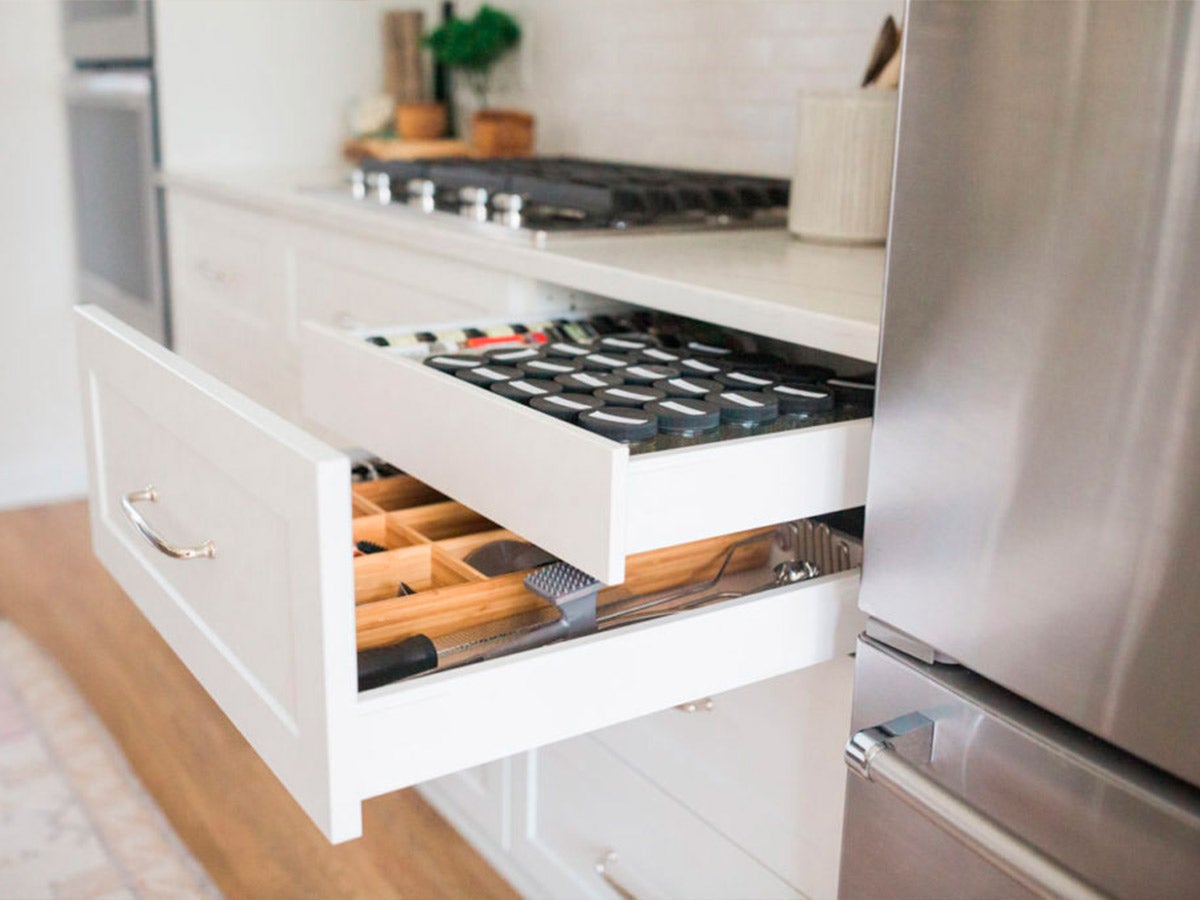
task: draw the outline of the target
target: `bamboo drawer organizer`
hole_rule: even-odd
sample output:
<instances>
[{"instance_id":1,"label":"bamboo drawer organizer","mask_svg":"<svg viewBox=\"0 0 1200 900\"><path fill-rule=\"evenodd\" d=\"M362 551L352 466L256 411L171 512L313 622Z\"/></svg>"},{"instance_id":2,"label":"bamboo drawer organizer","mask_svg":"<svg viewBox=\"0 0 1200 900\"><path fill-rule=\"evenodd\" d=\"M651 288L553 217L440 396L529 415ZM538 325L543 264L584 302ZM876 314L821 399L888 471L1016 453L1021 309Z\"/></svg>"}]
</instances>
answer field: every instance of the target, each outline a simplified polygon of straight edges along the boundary
<instances>
[{"instance_id":1,"label":"bamboo drawer organizer","mask_svg":"<svg viewBox=\"0 0 1200 900\"><path fill-rule=\"evenodd\" d=\"M357 645L360 650L394 643L419 633L433 638L499 618L548 606L548 602L524 588L525 571L489 578L464 562L469 553L493 541L523 539L411 477L402 475L352 485L353 541L371 541L387 549L354 558ZM599 606L624 598L693 582L714 574L730 544L774 528L759 528L628 557L625 583L603 589L598 598ZM731 574L765 564L770 542L762 541L737 550L726 569ZM397 597L402 582L414 593Z\"/></svg>"}]
</instances>

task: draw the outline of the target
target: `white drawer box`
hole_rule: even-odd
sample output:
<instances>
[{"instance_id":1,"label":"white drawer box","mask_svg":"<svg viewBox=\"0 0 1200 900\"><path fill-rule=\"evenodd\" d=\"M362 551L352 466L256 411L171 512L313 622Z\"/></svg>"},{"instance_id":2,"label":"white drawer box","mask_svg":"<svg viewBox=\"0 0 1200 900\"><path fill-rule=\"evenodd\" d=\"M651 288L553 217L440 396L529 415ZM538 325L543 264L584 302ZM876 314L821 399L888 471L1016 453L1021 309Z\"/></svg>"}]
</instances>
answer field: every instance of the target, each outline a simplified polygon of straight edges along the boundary
<instances>
[{"instance_id":1,"label":"white drawer box","mask_svg":"<svg viewBox=\"0 0 1200 900\"><path fill-rule=\"evenodd\" d=\"M537 875L548 897L591 897L686 898L690 900L797 897L798 893L745 851L712 828L589 736L542 748L527 756L525 770L517 780L529 799L521 829L522 839L513 849L519 864Z\"/></svg>"},{"instance_id":2,"label":"white drawer box","mask_svg":"<svg viewBox=\"0 0 1200 900\"><path fill-rule=\"evenodd\" d=\"M861 419L633 456L625 446L553 418L425 366L419 361L386 352L348 331L305 322L302 337L302 407L306 416L382 456L410 473L606 583L621 584L627 555L864 504L871 420ZM380 409L404 409L404 415L380 415ZM373 402L354 402L352 398L369 396Z\"/></svg>"},{"instance_id":3,"label":"white drawer box","mask_svg":"<svg viewBox=\"0 0 1200 900\"><path fill-rule=\"evenodd\" d=\"M670 707L695 696L720 692L820 662L852 648L858 621L856 572L840 574L363 692L357 692L349 459L99 310L83 306L76 314L88 436L93 547L103 563L324 832L335 842L360 834L362 799ZM134 528L121 500L153 483L158 501L137 507L155 530L180 543L216 545L214 558L173 559L156 549ZM380 397L350 395L345 405L379 408ZM413 416L405 407L393 404L398 422Z\"/></svg>"}]
</instances>

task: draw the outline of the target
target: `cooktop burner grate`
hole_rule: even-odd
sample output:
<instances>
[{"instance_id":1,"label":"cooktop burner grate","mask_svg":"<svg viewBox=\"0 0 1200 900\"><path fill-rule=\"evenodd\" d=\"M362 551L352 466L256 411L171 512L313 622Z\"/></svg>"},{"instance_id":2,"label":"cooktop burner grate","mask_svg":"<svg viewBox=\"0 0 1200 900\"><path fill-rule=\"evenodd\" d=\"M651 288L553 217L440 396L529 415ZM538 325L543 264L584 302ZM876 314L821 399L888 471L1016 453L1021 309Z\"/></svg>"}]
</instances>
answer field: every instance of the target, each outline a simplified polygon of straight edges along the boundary
<instances>
[{"instance_id":1,"label":"cooktop burner grate","mask_svg":"<svg viewBox=\"0 0 1200 900\"><path fill-rule=\"evenodd\" d=\"M651 226L717 227L752 224L782 224L788 203L789 183L781 179L588 160L569 157L541 157L481 160L466 158L407 161L364 161L352 178L354 196L363 200L420 206L425 212L449 212L465 215L479 222L497 222L510 228L546 231L624 229Z\"/></svg>"}]
</instances>

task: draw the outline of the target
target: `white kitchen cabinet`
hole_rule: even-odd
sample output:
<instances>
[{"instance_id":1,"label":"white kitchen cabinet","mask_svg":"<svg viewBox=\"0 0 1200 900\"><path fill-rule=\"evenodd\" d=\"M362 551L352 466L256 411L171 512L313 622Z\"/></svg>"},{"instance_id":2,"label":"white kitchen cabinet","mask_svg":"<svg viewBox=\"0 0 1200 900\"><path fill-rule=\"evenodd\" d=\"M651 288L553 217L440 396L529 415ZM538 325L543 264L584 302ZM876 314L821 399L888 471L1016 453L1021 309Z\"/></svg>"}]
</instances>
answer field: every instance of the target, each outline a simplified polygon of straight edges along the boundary
<instances>
[{"instance_id":1,"label":"white kitchen cabinet","mask_svg":"<svg viewBox=\"0 0 1200 900\"><path fill-rule=\"evenodd\" d=\"M836 898L844 784L843 744L848 733L853 677L853 658L841 654L830 661L793 673L602 730L594 737L637 771L728 838L747 850L804 896L815 898Z\"/></svg>"},{"instance_id":2,"label":"white kitchen cabinet","mask_svg":"<svg viewBox=\"0 0 1200 900\"><path fill-rule=\"evenodd\" d=\"M196 197L170 195L168 199L169 261L173 342L176 353L222 379L230 386L283 416L296 417L299 408L298 361L287 340L290 319L289 276L289 253L284 231L270 217L226 204L216 204Z\"/></svg>"},{"instance_id":3,"label":"white kitchen cabinet","mask_svg":"<svg viewBox=\"0 0 1200 900\"><path fill-rule=\"evenodd\" d=\"M88 424L93 544L97 555L321 828L335 842L359 834L363 799L660 710L702 694L720 692L824 661L850 648L859 626L856 572L846 572L357 694L348 458L100 311L83 307L78 314L78 336ZM173 559L141 538L132 519L138 511L169 540L216 547L214 558ZM592 512L582 506L563 515L562 528L575 533ZM132 507L131 494L153 483L157 501ZM377 396L349 395L345 403L379 411ZM399 418L394 403L384 417Z\"/></svg>"},{"instance_id":4,"label":"white kitchen cabinet","mask_svg":"<svg viewBox=\"0 0 1200 900\"><path fill-rule=\"evenodd\" d=\"M528 752L517 770L516 783L525 800L519 811L513 859L524 871L536 873L537 883L532 896L609 898L615 895L651 898L787 898L799 896L795 890L755 858L592 737L586 736Z\"/></svg>"}]
</instances>

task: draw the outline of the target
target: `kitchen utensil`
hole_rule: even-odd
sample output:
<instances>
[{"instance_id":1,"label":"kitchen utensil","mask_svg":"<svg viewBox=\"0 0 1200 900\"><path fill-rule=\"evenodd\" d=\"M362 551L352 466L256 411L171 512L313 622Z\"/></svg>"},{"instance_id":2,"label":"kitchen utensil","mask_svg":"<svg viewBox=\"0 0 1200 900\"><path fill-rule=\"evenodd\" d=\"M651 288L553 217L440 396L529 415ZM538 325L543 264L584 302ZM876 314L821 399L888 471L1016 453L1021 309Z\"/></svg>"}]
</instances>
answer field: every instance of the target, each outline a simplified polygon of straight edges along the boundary
<instances>
[{"instance_id":1,"label":"kitchen utensil","mask_svg":"<svg viewBox=\"0 0 1200 900\"><path fill-rule=\"evenodd\" d=\"M886 65L898 51L900 44L900 32L893 16L888 15L883 24L872 49L866 69L861 83L862 87L866 87L876 80Z\"/></svg>"},{"instance_id":2,"label":"kitchen utensil","mask_svg":"<svg viewBox=\"0 0 1200 900\"><path fill-rule=\"evenodd\" d=\"M556 561L553 556L535 545L528 542L510 539L494 541L477 548L464 558L464 562L487 577L492 577L535 568Z\"/></svg>"},{"instance_id":3,"label":"kitchen utensil","mask_svg":"<svg viewBox=\"0 0 1200 900\"><path fill-rule=\"evenodd\" d=\"M360 692L424 672L461 665L542 644L568 635L564 614L556 607L545 607L439 636L413 635L395 644L361 651L358 655L358 685Z\"/></svg>"},{"instance_id":4,"label":"kitchen utensil","mask_svg":"<svg viewBox=\"0 0 1200 900\"><path fill-rule=\"evenodd\" d=\"M497 619L474 627L436 636L415 634L393 645L361 651L358 656L359 691L365 690L428 671L447 668L498 657L596 630L596 597L602 584L582 571L563 562L553 562L529 573L524 580L527 589L555 605Z\"/></svg>"},{"instance_id":5,"label":"kitchen utensil","mask_svg":"<svg viewBox=\"0 0 1200 900\"><path fill-rule=\"evenodd\" d=\"M631 614L708 590L718 584L728 568L731 561L738 550L762 541L775 538L777 532L764 532L733 543L726 550L716 573L713 577L705 581L691 584L664 593L656 592L646 595L620 599L605 605L605 612L597 612L597 626L602 626L619 618Z\"/></svg>"},{"instance_id":6,"label":"kitchen utensil","mask_svg":"<svg viewBox=\"0 0 1200 900\"><path fill-rule=\"evenodd\" d=\"M711 603L737 598L776 587L789 585L819 577L822 571L810 561L787 560L778 564L772 569L772 578L757 585L737 590L729 590L705 595L682 603L672 602L668 605L662 600L614 615L597 618L602 627L612 627L660 617L673 613L696 609ZM674 597L675 602L682 597Z\"/></svg>"}]
</instances>

